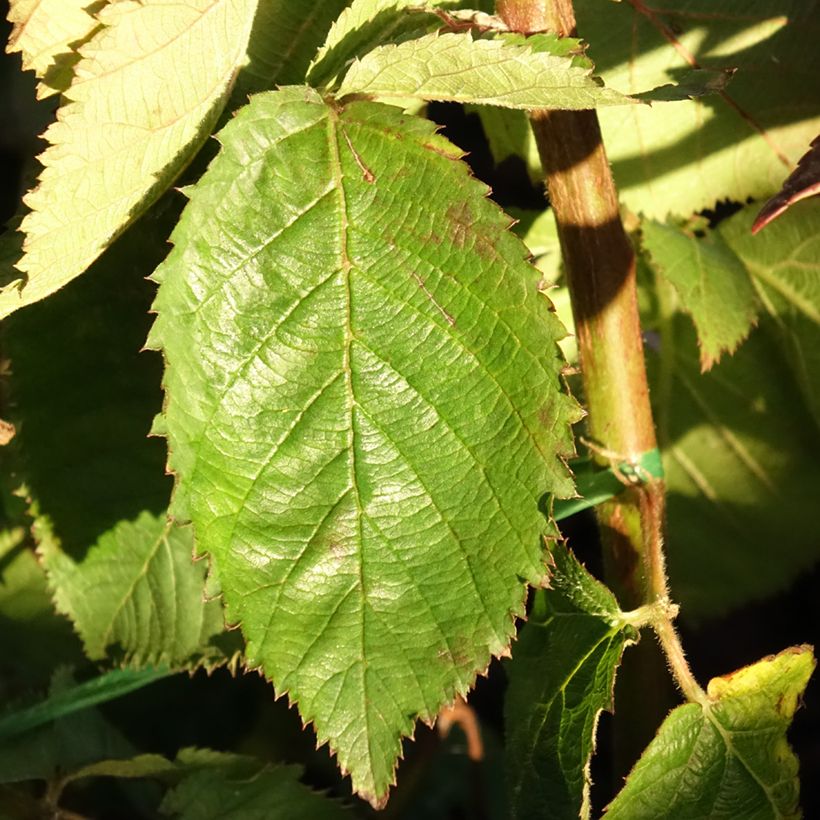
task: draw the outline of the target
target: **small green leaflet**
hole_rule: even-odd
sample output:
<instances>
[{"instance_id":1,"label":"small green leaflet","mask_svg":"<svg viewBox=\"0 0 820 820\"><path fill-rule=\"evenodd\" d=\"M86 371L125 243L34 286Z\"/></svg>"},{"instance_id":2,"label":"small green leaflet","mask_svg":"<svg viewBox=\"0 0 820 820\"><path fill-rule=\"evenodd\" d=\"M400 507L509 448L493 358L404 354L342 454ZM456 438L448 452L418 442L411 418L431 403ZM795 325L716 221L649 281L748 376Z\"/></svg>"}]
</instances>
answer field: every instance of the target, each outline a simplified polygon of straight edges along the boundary
<instances>
[{"instance_id":1,"label":"small green leaflet","mask_svg":"<svg viewBox=\"0 0 820 820\"><path fill-rule=\"evenodd\" d=\"M33 70L40 81L37 90L37 98L44 98L58 92L63 92L70 85L73 67L80 58L76 50L100 25L87 10L90 4L89 0L10 0L8 20L14 25L6 48L9 53L21 52L23 68Z\"/></svg>"},{"instance_id":2,"label":"small green leaflet","mask_svg":"<svg viewBox=\"0 0 820 820\"><path fill-rule=\"evenodd\" d=\"M581 56L567 51L567 42L552 35L538 35L527 38L507 35L491 39L475 39L471 33L434 33L411 40L377 47L350 66L339 88L339 95L365 94L384 99L407 98L491 105L520 109L544 108L585 109L601 106L635 104L634 100L602 85L593 75L591 63Z\"/></svg>"},{"instance_id":3,"label":"small green leaflet","mask_svg":"<svg viewBox=\"0 0 820 820\"><path fill-rule=\"evenodd\" d=\"M709 818L713 820L796 820L800 815L799 806L798 761L787 744L786 733L816 663L810 646L796 647L710 682L707 701L680 706L669 715L629 776L624 787L605 812L605 820L656 820L661 817L673 820Z\"/></svg>"},{"instance_id":4,"label":"small green leaflet","mask_svg":"<svg viewBox=\"0 0 820 820\"><path fill-rule=\"evenodd\" d=\"M509 684L505 707L506 743L506 772L510 817L525 820L561 820L572 817L589 818L589 761L593 752L598 715L602 709L611 710L615 672L626 644L637 639L637 632L624 621L613 594L590 575L564 546L553 547L554 567L549 589L537 592L531 612L508 666Z\"/></svg>"},{"instance_id":5,"label":"small green leaflet","mask_svg":"<svg viewBox=\"0 0 820 820\"><path fill-rule=\"evenodd\" d=\"M83 272L100 253L161 194L195 153L220 114L239 68L243 64L258 0L125 0L105 6L97 15L102 27L79 50L81 57L57 119L43 135L50 145L39 158L44 167L37 186L23 200L31 210L20 228L25 234L24 255L16 266L26 276L0 290L0 318L57 290Z\"/></svg>"},{"instance_id":6,"label":"small green leaflet","mask_svg":"<svg viewBox=\"0 0 820 820\"><path fill-rule=\"evenodd\" d=\"M431 722L442 705L468 689L493 656L508 653L516 616L523 615L526 584L544 585L547 573L542 537L556 532L539 511L545 493L571 496L573 484L562 460L573 452L570 428L580 410L562 391L557 341L565 332L538 287L539 272L527 263L525 246L507 230L509 222L431 123L372 102L328 103L308 87L295 87L256 96L221 133L222 151L198 184L173 237L175 249L158 271L157 321L148 343L162 348L167 360L165 428L177 483L172 512L193 521L198 551L209 553L221 585L229 622L239 623L247 642L248 664L260 668L315 726L320 744L328 741L357 791L376 805L384 804L404 736L411 733L417 716Z\"/></svg>"},{"instance_id":7,"label":"small green leaflet","mask_svg":"<svg viewBox=\"0 0 820 820\"><path fill-rule=\"evenodd\" d=\"M732 353L747 336L756 318L759 302L746 268L719 234L709 233L698 237L690 230L647 220L642 223L642 245L650 256L653 267L674 286L686 311L690 313L698 331L701 367L708 371L725 351Z\"/></svg>"},{"instance_id":8,"label":"small green leaflet","mask_svg":"<svg viewBox=\"0 0 820 820\"><path fill-rule=\"evenodd\" d=\"M104 658L107 650L115 644L129 663L137 666L166 663L175 668L192 668L198 665L212 666L227 660L217 640L225 630L220 600L204 600L206 566L193 563L193 536L190 528L175 527L164 517L144 512L135 521L123 521L102 536L80 563L75 563L51 538L44 538L39 549L53 589L57 608L71 619L83 640L87 654L93 660Z\"/></svg>"}]
</instances>

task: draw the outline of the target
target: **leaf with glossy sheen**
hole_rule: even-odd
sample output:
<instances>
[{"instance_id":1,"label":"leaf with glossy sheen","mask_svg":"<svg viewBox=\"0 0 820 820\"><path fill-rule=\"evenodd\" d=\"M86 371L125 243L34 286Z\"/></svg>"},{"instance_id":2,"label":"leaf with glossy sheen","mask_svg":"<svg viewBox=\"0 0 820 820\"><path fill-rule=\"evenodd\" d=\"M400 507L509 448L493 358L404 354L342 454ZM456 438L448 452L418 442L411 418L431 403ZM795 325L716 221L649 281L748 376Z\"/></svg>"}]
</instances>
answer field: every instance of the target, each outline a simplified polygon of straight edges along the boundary
<instances>
[{"instance_id":1,"label":"leaf with glossy sheen","mask_svg":"<svg viewBox=\"0 0 820 820\"><path fill-rule=\"evenodd\" d=\"M764 234L754 237L751 232L755 219L756 206L750 206L719 225L718 233L745 265L766 312L772 319L784 351L784 361L795 377L820 430L820 201L813 200L793 209L768 226Z\"/></svg>"},{"instance_id":2,"label":"leaf with glossy sheen","mask_svg":"<svg viewBox=\"0 0 820 820\"><path fill-rule=\"evenodd\" d=\"M638 636L624 621L613 594L587 572L563 546L553 548L555 564L549 589L537 593L532 611L516 645L512 661L508 664L509 686L506 698L506 774L511 818L530 820L537 818L560 820L572 817L589 818L589 761L594 750L597 719L602 709L612 710L614 676L626 643Z\"/></svg>"},{"instance_id":3,"label":"leaf with glossy sheen","mask_svg":"<svg viewBox=\"0 0 820 820\"><path fill-rule=\"evenodd\" d=\"M578 418L577 405L561 391L556 341L565 333L537 288L539 273L526 262L526 249L507 229L509 221L459 161L460 153L428 123L377 103L355 102L340 109L305 87L258 95L220 134L223 150L198 185L173 237L176 247L159 271L158 319L150 339L166 353L166 421L171 467L178 479L173 510L194 522L198 548L213 557L231 622L239 623L248 642L248 661L272 679L279 695L287 693L352 775L355 789L376 804L384 803L404 735L411 733L417 716L431 722L441 706L467 690L493 656L507 653L516 617L524 613L525 583L541 585L547 576L542 535L555 532L539 511L545 492L566 495L573 489L561 457L572 451L570 423Z\"/></svg>"},{"instance_id":4,"label":"leaf with glossy sheen","mask_svg":"<svg viewBox=\"0 0 820 820\"><path fill-rule=\"evenodd\" d=\"M33 70L40 80L37 90L37 98L43 98L65 90L70 85L73 67L79 59L76 48L90 36L99 25L88 9L94 5L93 0L12 0L9 5L8 20L14 25L8 41L7 52L21 52L23 68Z\"/></svg>"},{"instance_id":5,"label":"leaf with glossy sheen","mask_svg":"<svg viewBox=\"0 0 820 820\"><path fill-rule=\"evenodd\" d=\"M55 596L56 607L71 619L83 640L87 654L93 660L100 660L112 646L118 646L128 663L140 666L166 663L175 668L223 662L227 659L214 640L225 631L221 601L205 601L204 594L206 566L193 563L193 535L189 528L174 527L163 515L155 516L145 512L133 521L124 521L102 536L80 563L75 562L52 541L46 538L40 550Z\"/></svg>"},{"instance_id":6,"label":"leaf with glossy sheen","mask_svg":"<svg viewBox=\"0 0 820 820\"><path fill-rule=\"evenodd\" d=\"M592 74L592 67L588 60L568 50L566 42L552 35L538 35L528 38L506 36L493 39L474 39L471 33L434 33L397 44L379 46L351 65L339 89L339 95L365 94L385 99L392 97L492 105L520 109L542 108L585 109L611 105L635 104L634 100L602 85ZM573 48L578 41L570 39Z\"/></svg>"},{"instance_id":7,"label":"leaf with glossy sheen","mask_svg":"<svg viewBox=\"0 0 820 820\"><path fill-rule=\"evenodd\" d=\"M722 0L719 13L715 13L715 0L677 0L673 3L651 0L639 4L575 0L579 34L590 43L589 55L606 84L627 94L677 81L693 67L676 46L705 70L738 69L722 95L668 104L601 109L599 116L607 151L622 200L633 210L661 220L670 213L686 217L725 198L738 201L772 195L820 129L816 90L820 61L820 3L816 0ZM637 7L648 7L651 17L640 12Z\"/></svg>"},{"instance_id":8,"label":"leaf with glossy sheen","mask_svg":"<svg viewBox=\"0 0 820 820\"><path fill-rule=\"evenodd\" d=\"M701 368L707 370L718 361L724 352L732 353L749 333L755 320L759 304L757 296L746 268L719 234L707 233L699 237L690 230L649 220L642 222L642 244L650 256L653 267L675 287L683 307L692 317L698 332Z\"/></svg>"},{"instance_id":9,"label":"leaf with glossy sheen","mask_svg":"<svg viewBox=\"0 0 820 820\"><path fill-rule=\"evenodd\" d=\"M820 559L820 541L814 519L805 513L816 506L820 476L820 437L765 317L737 352L701 374L693 330L687 316L676 314L665 324L660 336L660 351L648 349L652 401L663 455L668 495L668 562L672 588L688 618L710 617L784 589L800 572Z\"/></svg>"},{"instance_id":10,"label":"leaf with glossy sheen","mask_svg":"<svg viewBox=\"0 0 820 820\"><path fill-rule=\"evenodd\" d=\"M816 663L809 646L791 648L731 674L710 680L706 703L690 703L673 710L628 777L627 782L604 815L607 820L700 820L707 817L711 820L796 820L799 816L798 761L787 742L786 733Z\"/></svg>"},{"instance_id":11,"label":"leaf with glossy sheen","mask_svg":"<svg viewBox=\"0 0 820 820\"><path fill-rule=\"evenodd\" d=\"M0 317L49 295L79 275L168 186L206 138L229 95L237 69L242 65L258 0L125 0L107 5L97 16L103 27L81 48L73 82L65 95L68 100L44 135L50 146L39 158L44 167L37 187L24 198L31 211L22 222L25 255L16 265L26 276L0 290Z\"/></svg>"},{"instance_id":12,"label":"leaf with glossy sheen","mask_svg":"<svg viewBox=\"0 0 820 820\"><path fill-rule=\"evenodd\" d=\"M433 0L423 5L415 0L353 0L349 7L342 12L331 28L326 40L313 60L308 71L308 82L315 87L323 86L330 87L341 77L352 60L387 42L398 42L413 36L425 34L431 29L442 26L442 19L428 9L435 7L452 8L459 4L456 0Z\"/></svg>"}]
</instances>

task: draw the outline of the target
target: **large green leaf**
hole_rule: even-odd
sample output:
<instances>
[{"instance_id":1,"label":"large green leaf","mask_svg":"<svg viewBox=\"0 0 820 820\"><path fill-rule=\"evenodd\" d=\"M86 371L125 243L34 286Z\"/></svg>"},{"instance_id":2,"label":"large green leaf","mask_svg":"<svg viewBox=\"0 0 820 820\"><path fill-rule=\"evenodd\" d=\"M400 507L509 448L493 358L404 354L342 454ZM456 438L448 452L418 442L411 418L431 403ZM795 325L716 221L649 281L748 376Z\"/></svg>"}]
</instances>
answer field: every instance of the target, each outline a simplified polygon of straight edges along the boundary
<instances>
[{"instance_id":1,"label":"large green leaf","mask_svg":"<svg viewBox=\"0 0 820 820\"><path fill-rule=\"evenodd\" d=\"M705 68L738 68L725 94L667 105L610 108L599 112L607 150L623 200L633 209L664 220L669 212L685 216L725 198L737 200L768 196L778 190L791 162L796 162L820 128L815 82L820 68L820 6L816 0L724 0L716 13L714 0L679 0L675 2L609 3L598 0L576 0L579 33L590 43L590 54L606 84L627 93L676 80L692 66L675 45Z\"/></svg>"},{"instance_id":2,"label":"large green leaf","mask_svg":"<svg viewBox=\"0 0 820 820\"><path fill-rule=\"evenodd\" d=\"M611 105L635 105L635 101L611 89L603 87L592 74L592 67L588 60L574 52L577 40L563 40L552 35L538 35L527 39L507 36L491 39L474 39L471 33L433 33L399 43L377 47L350 66L340 86L340 95L364 93L384 99L396 98L475 103L522 109L541 107L572 109L583 109Z\"/></svg>"},{"instance_id":3,"label":"large green leaf","mask_svg":"<svg viewBox=\"0 0 820 820\"><path fill-rule=\"evenodd\" d=\"M792 820L799 817L798 761L786 742L786 732L815 665L811 647L796 647L710 682L707 701L680 706L671 713L629 776L624 788L607 809L606 820L699 820L704 817L713 820Z\"/></svg>"},{"instance_id":4,"label":"large green leaf","mask_svg":"<svg viewBox=\"0 0 820 820\"><path fill-rule=\"evenodd\" d=\"M561 359L555 343L565 332L537 287L538 272L525 262L526 248L506 229L508 222L432 124L373 103L328 104L308 88L290 88L256 97L221 133L222 151L196 188L174 236L175 249L159 271L158 319L149 343L163 346L166 358L166 421L171 467L178 477L173 510L193 520L199 550L212 554L231 621L243 626L250 665L262 668L281 694L288 693L352 776L355 789L377 804L385 801L401 742L419 716L430 722L443 704L467 690L494 655L507 653L516 615L523 614L525 586L547 580L542 535L553 531L538 510L544 493L571 494L573 487L561 458L572 450L570 428L579 410L560 388Z\"/></svg>"},{"instance_id":5,"label":"large green leaf","mask_svg":"<svg viewBox=\"0 0 820 820\"><path fill-rule=\"evenodd\" d=\"M690 313L698 332L701 367L707 371L725 352L733 352L748 334L755 319L759 303L747 271L743 264L719 235L709 234L698 237L690 230L647 220L642 223L642 244L651 257L653 267L674 286L685 310Z\"/></svg>"},{"instance_id":6,"label":"large green leaf","mask_svg":"<svg viewBox=\"0 0 820 820\"><path fill-rule=\"evenodd\" d=\"M784 350L784 361L795 376L820 429L820 200L811 200L794 207L776 222L767 227L765 233L755 236L751 234L757 208L751 205L719 226L719 234L744 264L766 312L770 315Z\"/></svg>"},{"instance_id":7,"label":"large green leaf","mask_svg":"<svg viewBox=\"0 0 820 820\"><path fill-rule=\"evenodd\" d=\"M217 600L205 601L205 565L193 563L193 537L189 528L177 528L165 520L165 515L155 516L145 512L133 521L124 521L105 534L78 564L50 539L45 539L40 550L51 583L55 590L55 602L59 610L71 619L83 640L87 654L94 660L103 658L110 646L118 645L128 663L139 665L166 663L174 667L198 664L209 665L227 660L215 640L225 631L221 603Z\"/></svg>"},{"instance_id":8,"label":"large green leaf","mask_svg":"<svg viewBox=\"0 0 820 820\"><path fill-rule=\"evenodd\" d=\"M708 373L701 374L690 320L679 313L664 324L659 355L653 351L648 357L654 406L664 458L668 495L668 563L675 597L682 602L685 615L692 617L713 615L784 588L798 572L820 559L820 540L814 520L805 511L814 508L820 479L820 438L765 321L732 357L726 357Z\"/></svg>"},{"instance_id":9,"label":"large green leaf","mask_svg":"<svg viewBox=\"0 0 820 820\"><path fill-rule=\"evenodd\" d=\"M50 145L39 158L44 167L37 186L24 200L31 210L20 227L26 235L23 258L16 265L26 276L0 290L0 318L52 293L83 272L102 250L162 192L190 159L209 132L222 109L239 67L244 63L257 0L126 0L105 6L97 15L102 27L81 49L73 80L57 118L44 135Z\"/></svg>"},{"instance_id":10,"label":"large green leaf","mask_svg":"<svg viewBox=\"0 0 820 820\"><path fill-rule=\"evenodd\" d=\"M512 661L507 666L510 681L506 701L505 724L507 728L506 763L510 816L516 819L589 817L589 761L594 749L594 736L600 710L611 709L614 679L625 643L637 635L625 622L612 593L590 575L564 547L556 547L553 552L555 564L549 590L538 592L529 619L517 643Z\"/></svg>"},{"instance_id":11,"label":"large green leaf","mask_svg":"<svg viewBox=\"0 0 820 820\"><path fill-rule=\"evenodd\" d=\"M42 98L67 89L71 81L73 67L79 59L76 48L98 28L98 23L86 9L94 5L92 0L10 0L8 20L14 25L6 48L8 52L21 52L23 69L32 69L41 81L38 85L37 96Z\"/></svg>"}]
</instances>

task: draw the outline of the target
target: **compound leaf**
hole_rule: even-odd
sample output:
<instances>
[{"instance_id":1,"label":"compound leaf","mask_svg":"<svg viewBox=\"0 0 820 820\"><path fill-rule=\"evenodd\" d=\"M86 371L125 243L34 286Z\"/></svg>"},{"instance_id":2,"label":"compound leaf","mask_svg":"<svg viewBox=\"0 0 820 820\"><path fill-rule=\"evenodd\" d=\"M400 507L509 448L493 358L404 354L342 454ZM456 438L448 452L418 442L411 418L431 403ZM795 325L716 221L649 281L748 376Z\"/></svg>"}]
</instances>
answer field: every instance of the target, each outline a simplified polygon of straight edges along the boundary
<instances>
[{"instance_id":1,"label":"compound leaf","mask_svg":"<svg viewBox=\"0 0 820 820\"><path fill-rule=\"evenodd\" d=\"M105 6L97 15L102 27L79 51L81 57L66 96L68 100L44 135L50 145L39 158L44 167L37 187L24 198L30 210L20 228L26 235L23 258L16 265L26 276L0 290L0 318L52 293L77 276L171 183L206 137L224 105L238 69L246 58L246 47L258 0L126 0Z\"/></svg>"},{"instance_id":2,"label":"compound leaf","mask_svg":"<svg viewBox=\"0 0 820 820\"><path fill-rule=\"evenodd\" d=\"M178 477L172 511L193 521L199 550L211 554L231 622L239 623L248 642L248 660L293 699L352 776L355 789L377 805L385 801L403 736L411 733L416 716L431 722L441 706L467 690L493 656L507 653L515 618L523 613L526 582L539 586L547 580L542 536L555 531L538 510L544 493L571 494L572 484L561 458L572 450L570 424L579 417L576 404L561 391L557 340L565 332L537 287L539 276L503 216L432 124L368 101L338 107L305 87L258 95L221 133L222 151L195 189L174 237L175 249L158 271L157 321L148 343L162 346L166 357L166 421L171 467Z\"/></svg>"},{"instance_id":3,"label":"compound leaf","mask_svg":"<svg viewBox=\"0 0 820 820\"><path fill-rule=\"evenodd\" d=\"M635 630L624 622L613 594L591 576L564 547L553 548L555 565L548 590L538 591L531 614L516 645L513 660L508 664L509 681L505 718L507 728L506 761L510 816L514 818L550 818L589 817L589 761L594 749L594 736L600 710L611 709L615 673L627 641L636 639Z\"/></svg>"},{"instance_id":4,"label":"compound leaf","mask_svg":"<svg viewBox=\"0 0 820 820\"><path fill-rule=\"evenodd\" d=\"M698 332L702 370L708 370L724 352L733 352L748 334L755 320L759 302L746 268L719 234L710 233L700 237L684 229L647 220L642 223L642 244L651 256L653 267L675 287L683 307L692 317Z\"/></svg>"},{"instance_id":5,"label":"compound leaf","mask_svg":"<svg viewBox=\"0 0 820 820\"><path fill-rule=\"evenodd\" d=\"M40 81L37 91L38 99L67 89L71 81L73 67L80 58L75 48L89 37L98 27L98 23L89 11L89 7L95 5L91 0L11 0L8 19L13 25L7 48L7 52L21 52L23 68L33 70Z\"/></svg>"},{"instance_id":6,"label":"compound leaf","mask_svg":"<svg viewBox=\"0 0 820 820\"><path fill-rule=\"evenodd\" d=\"M799 817L798 761L788 745L785 735L815 665L810 646L792 648L731 674L710 681L707 701L680 706L669 715L629 776L624 787L605 813L606 820L654 820L659 817L680 820L703 818L733 820L740 817L758 820L792 820Z\"/></svg>"},{"instance_id":7,"label":"compound leaf","mask_svg":"<svg viewBox=\"0 0 820 820\"><path fill-rule=\"evenodd\" d=\"M592 74L592 63L572 51L579 41L541 34L528 38L507 36L490 39L475 39L471 33L434 33L404 42L377 47L350 66L339 89L341 95L364 93L384 99L394 98L432 100L492 105L520 109L541 108L584 109L610 105L636 104L634 100L603 86Z\"/></svg>"},{"instance_id":8,"label":"compound leaf","mask_svg":"<svg viewBox=\"0 0 820 820\"><path fill-rule=\"evenodd\" d=\"M140 665L167 663L174 668L225 661L224 656L213 640L225 631L221 602L204 600L205 566L192 563L193 539L190 529L175 527L164 518L145 512L133 521L124 521L102 536L80 563L76 563L50 539L44 539L40 552L54 589L57 608L71 619L83 640L87 654L93 661L103 658L110 646L118 644L130 664Z\"/></svg>"}]
</instances>

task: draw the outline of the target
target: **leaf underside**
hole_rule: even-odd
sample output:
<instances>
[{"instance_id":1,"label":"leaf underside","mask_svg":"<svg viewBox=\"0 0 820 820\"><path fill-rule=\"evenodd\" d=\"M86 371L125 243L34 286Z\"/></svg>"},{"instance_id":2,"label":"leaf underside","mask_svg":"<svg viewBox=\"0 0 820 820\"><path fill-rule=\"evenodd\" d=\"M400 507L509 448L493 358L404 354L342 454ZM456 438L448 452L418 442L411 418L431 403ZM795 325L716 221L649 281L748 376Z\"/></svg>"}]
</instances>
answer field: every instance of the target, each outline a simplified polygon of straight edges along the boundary
<instances>
[{"instance_id":1,"label":"leaf underside","mask_svg":"<svg viewBox=\"0 0 820 820\"><path fill-rule=\"evenodd\" d=\"M16 265L26 276L0 290L0 317L51 294L85 271L98 254L163 192L196 151L221 112L239 66L243 63L257 0L126 0L106 6L97 16L103 27L78 50L81 56L57 119L43 135L50 145L39 158L44 167L37 187L23 199L31 211L23 220L21 230L26 235L23 258Z\"/></svg>"},{"instance_id":2,"label":"leaf underside","mask_svg":"<svg viewBox=\"0 0 820 820\"><path fill-rule=\"evenodd\" d=\"M23 69L32 69L40 80L37 91L38 98L43 98L65 90L70 84L73 66L80 59L75 49L97 28L98 23L87 10L93 4L88 0L12 0L9 5L8 20L14 25L8 41L7 52L21 52Z\"/></svg>"},{"instance_id":3,"label":"leaf underside","mask_svg":"<svg viewBox=\"0 0 820 820\"><path fill-rule=\"evenodd\" d=\"M607 820L654 820L660 816L672 820L699 820L707 817L716 820L793 820L799 817L798 761L786 742L786 733L815 663L810 647L794 647L736 672L710 681L707 704L690 703L677 708L669 715L627 779L626 784L604 815Z\"/></svg>"},{"instance_id":4,"label":"leaf underside","mask_svg":"<svg viewBox=\"0 0 820 820\"><path fill-rule=\"evenodd\" d=\"M542 536L554 532L538 510L544 493L571 494L573 487L561 458L572 450L569 424L578 418L577 405L561 391L556 341L565 333L538 289L538 272L525 262L526 249L507 229L508 221L431 124L378 104L356 102L339 109L306 88L289 88L256 97L220 134L223 150L196 188L173 238L176 247L158 273L157 322L148 343L163 347L167 362L165 420L172 469L178 478L172 512L194 522L198 550L211 554L231 620L243 626L250 666L260 667L315 725L320 743L329 742L358 792L376 804L384 803L404 735L411 733L416 716L431 722L441 706L466 691L493 656L505 653L524 604L525 582L539 586L547 579Z\"/></svg>"}]
</instances>

